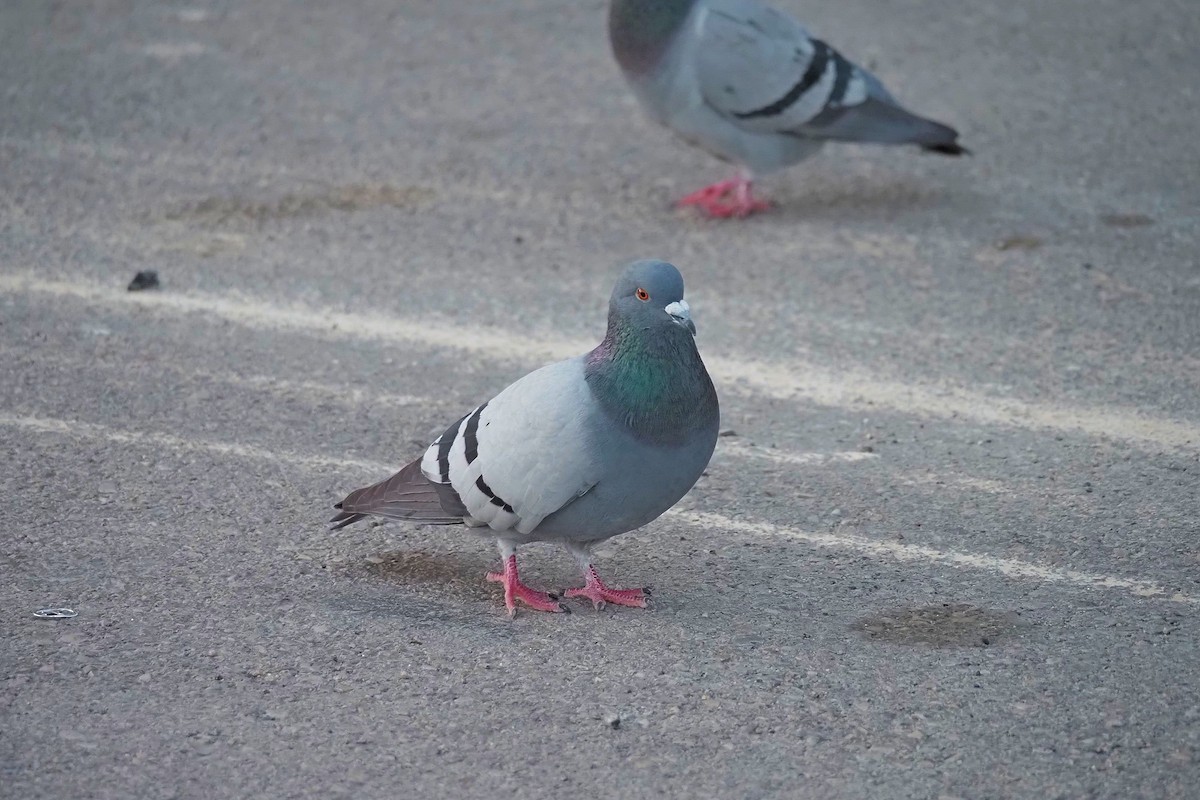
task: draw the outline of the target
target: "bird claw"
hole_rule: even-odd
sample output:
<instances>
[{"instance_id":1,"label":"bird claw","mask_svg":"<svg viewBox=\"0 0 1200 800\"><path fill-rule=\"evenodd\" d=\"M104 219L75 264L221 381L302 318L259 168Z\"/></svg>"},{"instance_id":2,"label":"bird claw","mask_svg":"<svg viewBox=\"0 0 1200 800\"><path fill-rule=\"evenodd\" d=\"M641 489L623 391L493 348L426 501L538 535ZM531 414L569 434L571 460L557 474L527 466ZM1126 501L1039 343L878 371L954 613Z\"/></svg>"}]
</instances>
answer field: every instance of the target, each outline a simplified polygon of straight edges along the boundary
<instances>
[{"instance_id":1,"label":"bird claw","mask_svg":"<svg viewBox=\"0 0 1200 800\"><path fill-rule=\"evenodd\" d=\"M571 614L572 612L570 607L563 603L556 603L554 608L535 607L531 606L532 610L543 611L547 611L553 613L562 613ZM507 613L510 619L515 619L517 615L517 604L508 605L506 600ZM523 598L521 602L527 602Z\"/></svg>"},{"instance_id":2,"label":"bird claw","mask_svg":"<svg viewBox=\"0 0 1200 800\"><path fill-rule=\"evenodd\" d=\"M585 587L567 589L564 593L565 598L583 597L592 601L595 610L599 611L603 609L607 603L624 606L642 608L647 608L651 592L647 589L615 589L608 587L597 579L593 582L590 578Z\"/></svg>"},{"instance_id":3,"label":"bird claw","mask_svg":"<svg viewBox=\"0 0 1200 800\"><path fill-rule=\"evenodd\" d=\"M503 573L489 572L486 576L487 581L503 584L505 593L505 605L510 617L516 618L518 600L534 610L555 613L571 613L570 609L565 603L559 602L559 595L533 589L520 582L517 576L514 559L507 564Z\"/></svg>"},{"instance_id":4,"label":"bird claw","mask_svg":"<svg viewBox=\"0 0 1200 800\"><path fill-rule=\"evenodd\" d=\"M720 218L745 217L753 213L770 208L769 202L755 199L752 194L752 181L740 176L713 184L683 197L677 202L678 207L695 206L711 217Z\"/></svg>"}]
</instances>

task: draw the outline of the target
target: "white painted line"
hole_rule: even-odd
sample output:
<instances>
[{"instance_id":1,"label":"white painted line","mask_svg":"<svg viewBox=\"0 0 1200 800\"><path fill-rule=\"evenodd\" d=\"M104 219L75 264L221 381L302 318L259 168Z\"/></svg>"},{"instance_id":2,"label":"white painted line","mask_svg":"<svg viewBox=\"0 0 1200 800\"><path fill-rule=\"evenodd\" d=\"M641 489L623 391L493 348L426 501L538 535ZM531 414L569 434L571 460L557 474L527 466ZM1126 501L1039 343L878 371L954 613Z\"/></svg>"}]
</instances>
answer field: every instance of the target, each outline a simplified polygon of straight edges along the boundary
<instances>
[{"instance_id":1,"label":"white painted line","mask_svg":"<svg viewBox=\"0 0 1200 800\"><path fill-rule=\"evenodd\" d=\"M879 454L856 451L810 452L790 452L753 446L740 442L732 442L722 438L718 444L716 456L727 455L735 458L764 460L786 466L817 467L843 463L860 463L880 460ZM881 479L896 485L916 487L924 490L941 488L1001 495L1013 495L1017 493L1015 489L1002 481L968 476L947 476L929 473L918 473L896 472Z\"/></svg>"},{"instance_id":2,"label":"white painted line","mask_svg":"<svg viewBox=\"0 0 1200 800\"><path fill-rule=\"evenodd\" d=\"M905 473L898 476L893 482L901 485L916 487L938 487L1003 495L1014 495L1018 492L1010 485L997 480L967 476L949 476L927 473ZM1044 494L1062 495L1062 493L1040 486L1038 491Z\"/></svg>"},{"instance_id":3,"label":"white painted line","mask_svg":"<svg viewBox=\"0 0 1200 800\"><path fill-rule=\"evenodd\" d=\"M891 410L921 416L963 420L982 425L1000 425L1034 430L1049 429L1121 440L1143 447L1200 449L1200 423L1147 416L1135 410L1116 407L1096 407L1046 404L983 394L949 383L939 388L877 378L851 369L832 373L807 364L778 364L738 359L719 359L720 375L724 381L741 381L761 395L782 399L806 399L816 404L865 411Z\"/></svg>"},{"instance_id":4,"label":"white painted line","mask_svg":"<svg viewBox=\"0 0 1200 800\"><path fill-rule=\"evenodd\" d=\"M851 369L831 371L801 361L769 362L710 354L705 358L722 391L740 391L749 395L810 402L839 408L872 411L889 410L919 416L966 420L977 424L1082 432L1088 435L1117 439L1144 447L1200 449L1200 424L1144 415L1133 409L1046 404L988 395L954 385L928 386L889 380ZM205 314L257 329L301 331L322 337L412 342L464 351L491 358L537 363L587 352L595 343L552 336L531 336L495 328L483 328L445 319L410 319L387 317L360 312L346 313L297 304L279 305L234 296L161 292L131 293L92 283L43 280L29 274L0 274L0 293L40 293L114 306L135 307L160 312Z\"/></svg>"},{"instance_id":5,"label":"white painted line","mask_svg":"<svg viewBox=\"0 0 1200 800\"><path fill-rule=\"evenodd\" d=\"M183 374L202 375L216 381L225 381L232 384L281 393L332 400L336 400L347 405L389 407L400 407L429 404L434 402L429 398L406 394L391 394L370 392L356 387L339 387L317 382L282 379L269 376L252 376L218 375L211 373L202 373L197 370L189 370Z\"/></svg>"},{"instance_id":6,"label":"white painted line","mask_svg":"<svg viewBox=\"0 0 1200 800\"><path fill-rule=\"evenodd\" d=\"M429 406L438 402L433 398L410 395L376 393L358 388L348 388L311 381L297 381L264 376L245 376L234 373L205 370L174 363L155 362L154 371L172 371L179 375L284 395L296 394L311 400L337 402L349 408L390 406L397 407L420 405ZM816 467L845 463L859 463L879 460L878 454L855 451L813 452L790 452L756 446L723 437L718 443L717 456L727 456L738 459L763 460L787 466ZM887 479L898 485L921 487L947 487L997 494L1015 494L1015 489L999 481L961 476L943 476L935 474L903 475L898 474ZM53 365L61 369L80 369L81 361L63 354L41 352L35 357L39 366ZM123 365L92 362L90 368L127 368ZM0 344L0 355L17 352L16 348Z\"/></svg>"},{"instance_id":7,"label":"white painted line","mask_svg":"<svg viewBox=\"0 0 1200 800\"><path fill-rule=\"evenodd\" d=\"M879 458L878 454L857 451L813 452L788 452L767 448L757 447L740 442L721 439L718 444L717 455L727 454L736 457L766 460L785 465L800 466L819 466L834 463L852 463L875 460Z\"/></svg>"},{"instance_id":8,"label":"white painted line","mask_svg":"<svg viewBox=\"0 0 1200 800\"><path fill-rule=\"evenodd\" d=\"M879 454L856 451L814 452L790 452L752 446L744 443L722 439L718 444L716 456L727 455L736 458L765 460L787 466L818 467L841 463L860 463L880 460ZM919 473L895 472L882 478L884 482L898 485L915 487L927 490L941 488L1001 495L1013 495L1017 493L1013 487L997 480L967 476L948 476L930 473Z\"/></svg>"},{"instance_id":9,"label":"white painted line","mask_svg":"<svg viewBox=\"0 0 1200 800\"><path fill-rule=\"evenodd\" d=\"M716 513L673 509L665 515L708 529L717 528L724 531L758 537L784 538L825 548L859 553L872 558L909 562L923 562L998 574L1010 577L1088 588L1119 589L1138 597L1161 599L1177 603L1200 605L1200 597L1175 593L1150 580L1125 578L1047 566L1029 562L876 540L849 533L819 533L758 522L738 520ZM402 466L376 462L272 451L260 447L185 438L161 433L126 431L89 423L0 413L0 425L28 431L187 451L201 451L223 456L243 457L314 469L345 469L365 472L376 478L383 477Z\"/></svg>"},{"instance_id":10,"label":"white painted line","mask_svg":"<svg viewBox=\"0 0 1200 800\"><path fill-rule=\"evenodd\" d=\"M401 407L434 404L434 399L415 395L379 393L356 387L335 385L311 381L285 379L267 375L242 375L234 372L207 370L187 364L162 361L156 361L145 367L156 373L169 372L182 376L272 393L277 396L293 395L320 402L333 401L349 407ZM42 351L33 356L41 369L52 365L62 370L80 370L84 365L83 359L59 352ZM124 374L113 382L120 386L141 379L127 377L133 372L128 364L88 361L85 366L94 369L119 370ZM27 351L0 343L0 355L26 355Z\"/></svg>"},{"instance_id":11,"label":"white painted line","mask_svg":"<svg viewBox=\"0 0 1200 800\"><path fill-rule=\"evenodd\" d=\"M38 433L56 434L80 438L104 440L122 444L140 445L179 451L195 451L212 453L222 456L230 456L269 461L316 469L340 469L378 473L391 473L404 465L369 461L297 454L270 450L254 446L179 437L170 434L121 430L91 423L0 413L0 425L17 428Z\"/></svg>"},{"instance_id":12,"label":"white painted line","mask_svg":"<svg viewBox=\"0 0 1200 800\"><path fill-rule=\"evenodd\" d=\"M925 562L1000 574L1008 577L1028 579L1048 583L1067 584L1088 588L1120 589L1138 597L1165 599L1172 602L1200 605L1200 598L1169 590L1153 581L1120 577L1041 565L1020 560L943 550L923 546L881 541L847 533L823 533L779 526L768 523L737 520L719 514L673 509L666 514L704 528L715 528L759 537L782 538L803 542L822 548L856 552L869 557L907 562Z\"/></svg>"}]
</instances>

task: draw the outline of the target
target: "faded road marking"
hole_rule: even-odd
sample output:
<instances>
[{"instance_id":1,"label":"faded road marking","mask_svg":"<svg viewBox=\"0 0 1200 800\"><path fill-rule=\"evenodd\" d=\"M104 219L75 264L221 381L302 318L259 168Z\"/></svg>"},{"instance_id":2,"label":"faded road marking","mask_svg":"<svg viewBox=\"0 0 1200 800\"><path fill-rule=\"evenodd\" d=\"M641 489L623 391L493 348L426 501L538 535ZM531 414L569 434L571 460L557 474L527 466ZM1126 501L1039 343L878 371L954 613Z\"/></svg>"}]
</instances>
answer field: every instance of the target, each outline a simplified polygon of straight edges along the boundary
<instances>
[{"instance_id":1,"label":"faded road marking","mask_svg":"<svg viewBox=\"0 0 1200 800\"><path fill-rule=\"evenodd\" d=\"M743 443L723 439L718 443L717 454L728 454L736 457L766 460L785 465L804 466L818 466L833 463L853 463L880 459L878 454L858 451L814 452L789 452L770 448L758 447Z\"/></svg>"},{"instance_id":2,"label":"faded road marking","mask_svg":"<svg viewBox=\"0 0 1200 800\"><path fill-rule=\"evenodd\" d=\"M152 369L157 372L169 371L185 378L195 378L269 393L277 397L298 396L314 402L336 402L348 408L379 407L440 406L444 400L416 395L379 393L356 387L348 387L311 381L297 381L261 375L243 375L235 372L215 371L162 361L153 363ZM784 466L819 467L835 464L854 464L880 461L879 454L856 451L821 452L817 451L791 452L774 448L757 446L724 437L718 441L716 455L738 459L766 461ZM904 486L954 488L996 494L1014 494L1015 490L999 481L989 479L931 474L910 475L902 474L888 479ZM79 369L82 365L81 360L59 352L38 352L28 357L35 360L40 369L53 365L60 369ZM92 369L128 370L127 365L102 362L90 362L86 365ZM24 354L18 349L0 343L0 355Z\"/></svg>"},{"instance_id":3,"label":"faded road marking","mask_svg":"<svg viewBox=\"0 0 1200 800\"><path fill-rule=\"evenodd\" d=\"M780 526L769 523L734 519L717 513L673 509L664 515L708 529L714 528L758 538L784 538L824 548L858 553L871 558L904 562L924 562L1055 584L1063 584L1092 589L1117 589L1138 597L1162 599L1170 602L1200 605L1200 598L1172 591L1151 580L1107 575L1049 566L1018 560L882 541L848 533L822 533ZM221 456L241 457L315 469L343 469L363 472L378 478L400 467L396 464L273 451L260 447L186 438L163 433L128 431L90 423L0 413L0 425L16 428L31 432L180 450L209 452Z\"/></svg>"},{"instance_id":4,"label":"faded road marking","mask_svg":"<svg viewBox=\"0 0 1200 800\"><path fill-rule=\"evenodd\" d=\"M1011 426L1034 430L1049 428L1123 440L1139 446L1200 449L1200 425L1184 421L1142 415L1131 409L1046 404L988 395L953 385L938 387L877 378L855 369L832 371L800 361L768 362L709 354L705 359L722 389L755 396L807 401L822 405L855 410L888 410L920 416L965 420L979 424ZM276 305L238 297L207 294L129 293L89 283L44 280L25 274L0 275L0 293L40 293L114 306L136 307L156 311L201 313L257 329L302 331L325 338L412 342L469 352L492 358L536 362L576 355L589 349L595 343L525 335L500 329L467 326L458 321L386 317L361 312L345 313L298 304Z\"/></svg>"},{"instance_id":5,"label":"faded road marking","mask_svg":"<svg viewBox=\"0 0 1200 800\"><path fill-rule=\"evenodd\" d=\"M380 473L399 469L402 464L390 465L377 462L290 453L270 450L256 446L187 438L163 433L122 430L92 423L0 413L0 425L18 428L38 433L56 434L79 438L104 440L116 443L166 448L186 452L209 452L214 454L277 462L318 469L348 469Z\"/></svg>"},{"instance_id":6,"label":"faded road marking","mask_svg":"<svg viewBox=\"0 0 1200 800\"><path fill-rule=\"evenodd\" d=\"M87 368L122 372L121 380L115 382L119 385L130 385L143 379L131 377L134 369L141 367L155 373L169 372L185 379L198 379L271 394L277 397L299 397L311 402L337 402L351 408L366 406L399 407L437 404L434 399L417 395L374 392L355 386L346 386L312 381L281 378L270 375L247 375L232 371L214 371L189 364L158 360L153 362L132 365L121 362L87 361ZM41 370L52 365L60 369L78 370L84 366L84 359L63 352L31 351L0 343L0 356L20 356L34 360Z\"/></svg>"},{"instance_id":7,"label":"faded road marking","mask_svg":"<svg viewBox=\"0 0 1200 800\"><path fill-rule=\"evenodd\" d=\"M1174 602L1200 605L1200 598L1172 591L1150 580L1125 578L1043 565L1014 559L936 549L930 547L871 539L854 534L813 532L761 522L735 520L715 513L679 510L671 510L668 514L700 526L713 527L760 537L783 538L807 543L822 548L854 551L870 557L907 562L926 562L1001 574L1009 577L1031 579L1047 583L1070 584L1083 587L1120 589L1138 597L1157 598Z\"/></svg>"}]
</instances>

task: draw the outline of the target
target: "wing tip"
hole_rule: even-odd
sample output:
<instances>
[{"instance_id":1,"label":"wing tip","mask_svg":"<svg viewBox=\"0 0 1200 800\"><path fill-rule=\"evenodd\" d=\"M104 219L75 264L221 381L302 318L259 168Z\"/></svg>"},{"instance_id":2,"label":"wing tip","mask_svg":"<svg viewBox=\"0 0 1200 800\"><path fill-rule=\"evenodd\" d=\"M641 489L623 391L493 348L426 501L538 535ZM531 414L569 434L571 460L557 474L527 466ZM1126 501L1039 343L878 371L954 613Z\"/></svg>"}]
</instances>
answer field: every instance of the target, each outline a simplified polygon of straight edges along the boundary
<instances>
[{"instance_id":1,"label":"wing tip","mask_svg":"<svg viewBox=\"0 0 1200 800\"><path fill-rule=\"evenodd\" d=\"M948 143L926 144L920 145L923 151L935 153L942 155L956 157L966 155L973 155L972 151L955 142Z\"/></svg>"}]
</instances>

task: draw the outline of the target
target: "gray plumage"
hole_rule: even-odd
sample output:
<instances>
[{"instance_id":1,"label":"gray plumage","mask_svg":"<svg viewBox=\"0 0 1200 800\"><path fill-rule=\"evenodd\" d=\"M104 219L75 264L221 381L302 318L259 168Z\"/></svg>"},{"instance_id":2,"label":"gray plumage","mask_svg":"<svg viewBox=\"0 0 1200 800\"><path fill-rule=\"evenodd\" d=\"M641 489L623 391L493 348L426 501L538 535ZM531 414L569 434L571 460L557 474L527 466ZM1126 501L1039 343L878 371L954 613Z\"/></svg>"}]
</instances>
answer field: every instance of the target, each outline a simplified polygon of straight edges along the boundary
<instances>
[{"instance_id":1,"label":"gray plumage","mask_svg":"<svg viewBox=\"0 0 1200 800\"><path fill-rule=\"evenodd\" d=\"M954 129L903 109L873 74L852 63L786 15L753 0L612 0L609 11L609 35L615 57L643 107L654 119L718 157L760 174L786 167L812 155L828 141L918 145L927 150L955 156L964 153Z\"/></svg>"},{"instance_id":2,"label":"gray plumage","mask_svg":"<svg viewBox=\"0 0 1200 800\"><path fill-rule=\"evenodd\" d=\"M629 266L617 282L610 299L608 328L603 342L587 354L543 367L520 379L449 427L419 458L385 481L352 492L337 506L341 511L332 521L338 529L369 515L434 524L465 523L497 538L505 555L527 541L560 541L580 548L645 525L671 507L692 487L708 463L715 446L719 417L716 393L694 344L694 331L678 270L662 261L640 261Z\"/></svg>"}]
</instances>

